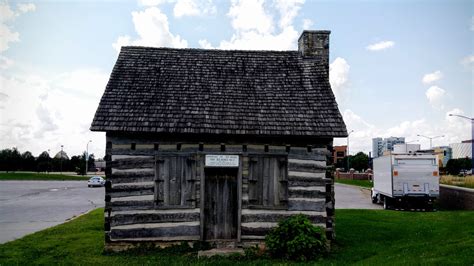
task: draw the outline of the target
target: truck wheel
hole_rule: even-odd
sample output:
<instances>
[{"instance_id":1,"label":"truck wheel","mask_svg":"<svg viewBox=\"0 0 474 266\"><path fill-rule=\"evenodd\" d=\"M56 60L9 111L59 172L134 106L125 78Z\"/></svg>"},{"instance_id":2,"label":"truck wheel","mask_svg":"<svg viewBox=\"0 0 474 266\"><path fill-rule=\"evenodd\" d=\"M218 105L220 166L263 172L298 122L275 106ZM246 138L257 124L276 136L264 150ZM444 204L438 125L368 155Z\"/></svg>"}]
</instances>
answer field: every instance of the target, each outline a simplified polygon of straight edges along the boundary
<instances>
[{"instance_id":1,"label":"truck wheel","mask_svg":"<svg viewBox=\"0 0 474 266\"><path fill-rule=\"evenodd\" d=\"M383 208L384 210L388 210L390 208L389 203L389 199L388 201L387 197L384 197L383 202Z\"/></svg>"},{"instance_id":2,"label":"truck wheel","mask_svg":"<svg viewBox=\"0 0 474 266\"><path fill-rule=\"evenodd\" d=\"M376 196L374 197L372 197L372 202L373 204L377 204L378 202L378 200Z\"/></svg>"}]
</instances>

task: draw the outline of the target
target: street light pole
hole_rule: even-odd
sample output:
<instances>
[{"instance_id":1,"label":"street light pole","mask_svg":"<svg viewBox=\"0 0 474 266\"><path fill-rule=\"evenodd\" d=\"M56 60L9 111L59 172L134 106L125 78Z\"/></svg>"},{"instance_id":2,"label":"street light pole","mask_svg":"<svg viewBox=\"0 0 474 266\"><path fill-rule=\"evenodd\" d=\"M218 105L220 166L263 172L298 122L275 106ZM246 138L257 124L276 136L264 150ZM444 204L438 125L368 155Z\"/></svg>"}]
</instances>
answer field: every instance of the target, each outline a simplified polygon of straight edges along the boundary
<instances>
[{"instance_id":1,"label":"street light pole","mask_svg":"<svg viewBox=\"0 0 474 266\"><path fill-rule=\"evenodd\" d=\"M60 172L62 175L62 166L63 152L63 145L61 145L60 161Z\"/></svg>"},{"instance_id":2,"label":"street light pole","mask_svg":"<svg viewBox=\"0 0 474 266\"><path fill-rule=\"evenodd\" d=\"M89 140L86 145L86 149L85 164L85 174L87 177L88 165L88 146L90 142L91 144L92 140Z\"/></svg>"},{"instance_id":3,"label":"street light pole","mask_svg":"<svg viewBox=\"0 0 474 266\"><path fill-rule=\"evenodd\" d=\"M51 170L51 160L50 153L50 149L48 149L48 160L47 169L47 173L49 174Z\"/></svg>"},{"instance_id":4,"label":"street light pole","mask_svg":"<svg viewBox=\"0 0 474 266\"><path fill-rule=\"evenodd\" d=\"M472 174L474 174L474 118L470 118L466 116L462 115L452 114L447 114L450 116L454 116L469 120L471 121L471 166Z\"/></svg>"},{"instance_id":5,"label":"street light pole","mask_svg":"<svg viewBox=\"0 0 474 266\"><path fill-rule=\"evenodd\" d=\"M350 164L349 149L349 138L350 134L354 132L354 130L350 130L352 131L348 132L347 141L347 148L346 146L347 152L347 172L351 171L350 170Z\"/></svg>"},{"instance_id":6,"label":"street light pole","mask_svg":"<svg viewBox=\"0 0 474 266\"><path fill-rule=\"evenodd\" d=\"M437 136L433 137L430 137L419 134L417 134L417 136L426 138L430 140L430 149L432 149L432 140L437 138L444 137L444 135Z\"/></svg>"}]
</instances>

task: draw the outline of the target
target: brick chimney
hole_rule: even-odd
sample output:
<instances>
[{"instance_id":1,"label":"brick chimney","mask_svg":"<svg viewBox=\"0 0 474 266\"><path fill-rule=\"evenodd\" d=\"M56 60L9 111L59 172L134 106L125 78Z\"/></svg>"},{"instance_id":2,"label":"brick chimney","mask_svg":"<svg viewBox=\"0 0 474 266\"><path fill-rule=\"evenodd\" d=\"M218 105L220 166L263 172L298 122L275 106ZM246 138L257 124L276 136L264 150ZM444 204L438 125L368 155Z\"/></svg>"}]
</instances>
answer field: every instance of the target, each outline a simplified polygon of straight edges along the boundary
<instances>
[{"instance_id":1,"label":"brick chimney","mask_svg":"<svg viewBox=\"0 0 474 266\"><path fill-rule=\"evenodd\" d=\"M312 59L319 60L321 63L326 65L329 70L329 39L330 31L324 30L304 30L298 40L298 50L302 56L306 59Z\"/></svg>"}]
</instances>

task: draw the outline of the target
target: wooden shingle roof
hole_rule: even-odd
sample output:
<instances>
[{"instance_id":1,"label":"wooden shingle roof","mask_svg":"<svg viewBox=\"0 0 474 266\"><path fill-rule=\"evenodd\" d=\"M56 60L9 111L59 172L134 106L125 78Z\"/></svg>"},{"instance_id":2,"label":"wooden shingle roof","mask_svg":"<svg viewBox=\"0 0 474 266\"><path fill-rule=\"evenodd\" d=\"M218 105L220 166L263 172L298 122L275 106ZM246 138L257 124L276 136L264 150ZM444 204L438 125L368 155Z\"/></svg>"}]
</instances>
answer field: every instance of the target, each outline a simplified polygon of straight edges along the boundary
<instances>
[{"instance_id":1,"label":"wooden shingle roof","mask_svg":"<svg viewBox=\"0 0 474 266\"><path fill-rule=\"evenodd\" d=\"M248 51L158 48L140 47L122 47L121 51L97 110L91 127L91 131L102 131L212 134L294 136L341 137L347 136L347 131L330 86L327 65L320 64L317 60L303 59L297 51Z\"/></svg>"}]
</instances>

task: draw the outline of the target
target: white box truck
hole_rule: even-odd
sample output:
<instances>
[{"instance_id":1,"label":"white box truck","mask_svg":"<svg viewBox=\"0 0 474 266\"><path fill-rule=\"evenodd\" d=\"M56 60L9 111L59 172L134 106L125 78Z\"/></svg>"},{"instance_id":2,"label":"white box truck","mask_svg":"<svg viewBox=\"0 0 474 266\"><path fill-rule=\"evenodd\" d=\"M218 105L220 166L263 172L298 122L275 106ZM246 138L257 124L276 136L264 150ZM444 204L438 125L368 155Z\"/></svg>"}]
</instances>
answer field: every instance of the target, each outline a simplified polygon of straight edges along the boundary
<instances>
[{"instance_id":1,"label":"white box truck","mask_svg":"<svg viewBox=\"0 0 474 266\"><path fill-rule=\"evenodd\" d=\"M420 208L431 210L433 207L433 203L439 196L439 172L437 156L432 154L413 153L409 154L390 154L373 159L373 176L372 203L383 203L385 209L400 207L401 208Z\"/></svg>"}]
</instances>

